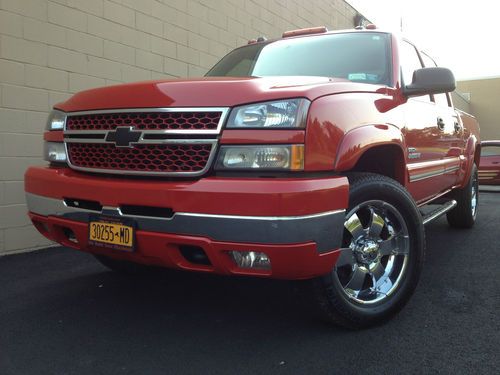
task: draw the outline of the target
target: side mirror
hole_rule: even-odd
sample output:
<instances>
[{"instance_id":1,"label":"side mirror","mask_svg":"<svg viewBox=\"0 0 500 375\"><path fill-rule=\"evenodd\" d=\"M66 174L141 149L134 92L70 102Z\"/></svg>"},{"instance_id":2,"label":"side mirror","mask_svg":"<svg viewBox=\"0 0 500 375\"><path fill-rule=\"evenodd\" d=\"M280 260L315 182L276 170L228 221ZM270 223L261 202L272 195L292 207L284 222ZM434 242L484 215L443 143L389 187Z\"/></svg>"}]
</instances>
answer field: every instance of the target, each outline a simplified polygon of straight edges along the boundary
<instances>
[{"instance_id":1,"label":"side mirror","mask_svg":"<svg viewBox=\"0 0 500 375\"><path fill-rule=\"evenodd\" d=\"M404 95L409 96L417 96L442 93L454 91L456 87L456 82L453 74L450 69L439 67L431 67L414 70L413 79L412 83L404 87L403 90Z\"/></svg>"}]
</instances>

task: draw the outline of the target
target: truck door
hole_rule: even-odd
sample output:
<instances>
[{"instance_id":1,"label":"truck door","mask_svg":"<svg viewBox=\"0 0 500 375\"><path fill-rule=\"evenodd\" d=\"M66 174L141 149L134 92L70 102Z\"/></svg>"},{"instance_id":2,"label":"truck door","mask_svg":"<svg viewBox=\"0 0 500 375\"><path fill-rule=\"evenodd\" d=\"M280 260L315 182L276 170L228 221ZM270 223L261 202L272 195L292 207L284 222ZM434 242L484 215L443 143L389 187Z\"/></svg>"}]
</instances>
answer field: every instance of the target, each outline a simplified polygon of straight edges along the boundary
<instances>
[{"instance_id":1,"label":"truck door","mask_svg":"<svg viewBox=\"0 0 500 375\"><path fill-rule=\"evenodd\" d=\"M446 190L450 185L445 173L447 164L446 157L448 150L447 141L444 133L450 130L449 126L453 126L453 122L450 118L450 114L443 110L438 110L433 98L429 95L409 98L406 104L404 104L405 126L403 130L406 142L406 155L408 178L407 187L418 203L435 196L437 192ZM424 66L415 47L407 41L403 41L400 46L401 73L403 85L411 83L414 71Z\"/></svg>"},{"instance_id":2,"label":"truck door","mask_svg":"<svg viewBox=\"0 0 500 375\"><path fill-rule=\"evenodd\" d=\"M464 153L464 147L463 126L460 117L453 107L450 93L443 93L430 96L435 104L438 118L443 120L440 130L440 141L445 153L443 157L444 167L445 165L444 177L448 185L452 186L456 183L459 176L460 169L461 157ZM437 67L435 61L426 54L421 52L420 54L425 67Z\"/></svg>"}]
</instances>

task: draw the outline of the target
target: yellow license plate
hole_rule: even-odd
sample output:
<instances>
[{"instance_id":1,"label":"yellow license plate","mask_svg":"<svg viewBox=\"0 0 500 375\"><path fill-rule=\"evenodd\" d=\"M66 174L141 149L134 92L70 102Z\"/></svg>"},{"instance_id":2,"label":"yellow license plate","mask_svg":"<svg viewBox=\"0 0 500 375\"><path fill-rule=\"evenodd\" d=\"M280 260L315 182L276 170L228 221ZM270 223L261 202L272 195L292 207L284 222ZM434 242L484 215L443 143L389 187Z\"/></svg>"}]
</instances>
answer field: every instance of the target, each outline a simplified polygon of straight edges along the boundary
<instances>
[{"instance_id":1,"label":"yellow license plate","mask_svg":"<svg viewBox=\"0 0 500 375\"><path fill-rule=\"evenodd\" d=\"M125 225L121 223L103 221L91 221L89 224L89 243L92 245L127 251L132 251L134 246L134 230L133 226Z\"/></svg>"}]
</instances>

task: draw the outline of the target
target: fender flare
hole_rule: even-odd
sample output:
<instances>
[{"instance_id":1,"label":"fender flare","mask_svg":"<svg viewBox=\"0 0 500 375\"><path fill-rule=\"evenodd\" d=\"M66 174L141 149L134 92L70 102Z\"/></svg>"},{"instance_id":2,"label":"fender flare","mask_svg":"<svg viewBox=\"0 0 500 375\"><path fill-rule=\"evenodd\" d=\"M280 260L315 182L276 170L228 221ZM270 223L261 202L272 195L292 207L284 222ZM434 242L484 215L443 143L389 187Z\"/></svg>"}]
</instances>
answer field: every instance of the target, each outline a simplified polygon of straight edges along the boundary
<instances>
[{"instance_id":1,"label":"fender flare","mask_svg":"<svg viewBox=\"0 0 500 375\"><path fill-rule=\"evenodd\" d=\"M345 134L341 140L337 152L334 168L337 171L346 171L353 168L365 152L375 147L381 146L392 145L398 146L401 150L403 156L405 159L405 145L403 136L400 129L396 126L391 124L371 124L355 128ZM406 167L405 172L406 175Z\"/></svg>"},{"instance_id":2,"label":"fender flare","mask_svg":"<svg viewBox=\"0 0 500 375\"><path fill-rule=\"evenodd\" d=\"M480 151L480 143L476 136L472 134L467 140L464 150L464 155L465 159L463 163L464 177L461 184L460 183L459 188L464 188L467 184L469 180L472 170L472 166L476 160L475 159L477 147ZM477 166L479 169L479 159Z\"/></svg>"}]
</instances>

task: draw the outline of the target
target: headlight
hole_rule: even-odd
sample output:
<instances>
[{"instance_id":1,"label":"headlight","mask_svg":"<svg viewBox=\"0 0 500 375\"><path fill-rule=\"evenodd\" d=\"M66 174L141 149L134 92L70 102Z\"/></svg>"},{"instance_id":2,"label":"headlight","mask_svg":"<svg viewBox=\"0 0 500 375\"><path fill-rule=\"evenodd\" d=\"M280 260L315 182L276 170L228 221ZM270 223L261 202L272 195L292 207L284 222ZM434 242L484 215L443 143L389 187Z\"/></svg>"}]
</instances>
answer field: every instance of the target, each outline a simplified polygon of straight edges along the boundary
<instances>
[{"instance_id":1,"label":"headlight","mask_svg":"<svg viewBox=\"0 0 500 375\"><path fill-rule=\"evenodd\" d=\"M236 107L232 110L227 124L227 128L304 128L310 102L305 99L289 99L248 105Z\"/></svg>"},{"instance_id":2,"label":"headlight","mask_svg":"<svg viewBox=\"0 0 500 375\"><path fill-rule=\"evenodd\" d=\"M49 115L47 122L46 129L47 130L49 131L54 130L63 130L64 128L65 123L66 119L66 114L63 112L57 110L53 110Z\"/></svg>"},{"instance_id":3,"label":"headlight","mask_svg":"<svg viewBox=\"0 0 500 375\"><path fill-rule=\"evenodd\" d=\"M45 142L44 147L44 158L46 161L59 163L63 163L67 160L65 147L64 143L58 142Z\"/></svg>"},{"instance_id":4,"label":"headlight","mask_svg":"<svg viewBox=\"0 0 500 375\"><path fill-rule=\"evenodd\" d=\"M272 170L303 170L304 164L304 145L261 145L259 146L222 146L219 153L216 169L221 170L234 170L249 169Z\"/></svg>"}]
</instances>

